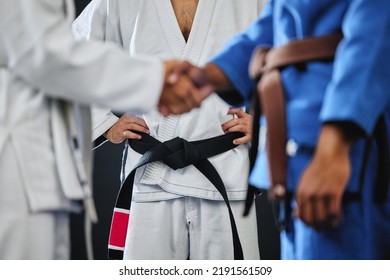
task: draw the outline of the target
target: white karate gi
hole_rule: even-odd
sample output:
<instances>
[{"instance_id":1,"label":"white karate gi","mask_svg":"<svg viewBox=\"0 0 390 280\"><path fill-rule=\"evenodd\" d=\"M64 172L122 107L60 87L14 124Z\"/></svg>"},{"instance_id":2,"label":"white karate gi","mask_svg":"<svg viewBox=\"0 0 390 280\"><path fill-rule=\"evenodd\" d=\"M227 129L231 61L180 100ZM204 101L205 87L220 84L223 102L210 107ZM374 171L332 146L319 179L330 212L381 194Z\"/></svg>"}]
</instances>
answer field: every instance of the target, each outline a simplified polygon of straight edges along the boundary
<instances>
[{"instance_id":1,"label":"white karate gi","mask_svg":"<svg viewBox=\"0 0 390 280\"><path fill-rule=\"evenodd\" d=\"M174 171L159 161L137 169L133 194L133 201L124 258L135 259L215 259L233 259L231 231L227 208L216 188L193 166ZM257 18L264 1L254 0L199 0L197 9L189 38L186 43L179 27L170 0L130 0L126 1L108 0L93 0L76 20L73 26L76 37L85 39L111 41L123 47L130 55L143 54L152 54L164 59L184 59L198 65L206 63L209 58L217 52L230 37L245 29L249 24ZM202 103L201 107L185 114L164 118L156 109L142 116L145 120L153 137L161 141L166 141L178 136L190 141L208 138L223 134L221 125L234 117L227 114L229 106L216 95L212 95ZM243 204L246 194L249 163L248 154L248 145L242 145L234 149L209 159L222 177L233 209L246 259L259 259L257 236L256 216L253 210L249 217L242 217ZM96 140L118 120L116 116L101 108L97 108L93 117L93 139ZM129 148L126 163L124 175L129 173L137 162L141 155Z\"/></svg>"},{"instance_id":2,"label":"white karate gi","mask_svg":"<svg viewBox=\"0 0 390 280\"><path fill-rule=\"evenodd\" d=\"M45 0L1 0L0 5L0 259L69 259L69 240L68 213L79 209L77 202L84 199L88 190L82 189L69 143L69 125L72 118L67 118L63 109L72 107L77 126L79 140L83 150L85 171L90 186L91 162L91 129L89 108L85 105L90 103L105 104L118 110L139 113L145 112L155 106L160 95L164 71L162 62L155 58L131 58L116 46L90 42L75 42L71 30L71 24L74 19L73 1ZM93 219L93 204L90 208ZM70 107L70 101L77 102Z\"/></svg>"}]
</instances>

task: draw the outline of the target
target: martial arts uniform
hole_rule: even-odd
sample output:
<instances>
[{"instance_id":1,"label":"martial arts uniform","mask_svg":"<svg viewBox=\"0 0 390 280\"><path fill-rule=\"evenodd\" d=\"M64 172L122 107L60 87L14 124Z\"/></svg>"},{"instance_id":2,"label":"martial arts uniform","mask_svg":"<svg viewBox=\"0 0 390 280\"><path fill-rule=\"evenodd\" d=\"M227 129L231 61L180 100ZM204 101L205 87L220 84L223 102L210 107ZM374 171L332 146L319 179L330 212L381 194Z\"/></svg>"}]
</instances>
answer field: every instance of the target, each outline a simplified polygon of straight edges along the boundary
<instances>
[{"instance_id":1,"label":"martial arts uniform","mask_svg":"<svg viewBox=\"0 0 390 280\"><path fill-rule=\"evenodd\" d=\"M162 61L152 58L130 58L117 47L99 43L75 42L70 29L74 18L73 1L37 0L33 1L13 0L0 1L0 259L69 259L70 253L68 215L71 211L80 211L80 202L90 196L91 150L91 125L89 108L84 105L89 103L106 104L118 110L140 113L148 110L156 105L160 94L164 71ZM76 169L74 151L69 144L78 141L81 148L77 162L86 169ZM93 205L89 199L91 214L88 218L94 218ZM70 132L76 132L77 138L71 139ZM79 171L84 171L84 178L79 177ZM79 179L87 180L83 185ZM73 99L78 104L70 104ZM148 102L143 98L147 95Z\"/></svg>"},{"instance_id":2,"label":"martial arts uniform","mask_svg":"<svg viewBox=\"0 0 390 280\"><path fill-rule=\"evenodd\" d=\"M279 0L281 1L269 1L258 20L245 32L236 36L228 43L223 51L211 60L227 75L246 102L249 102L251 90L254 85L248 74L248 67L252 52L256 46L277 47L296 39L341 33L344 37L339 45L333 62L310 62L301 67L287 66L281 73L285 96L285 103L288 143L293 143L293 149L288 150L287 187L290 192L294 192L303 171L312 158L310 154L302 151L301 146L307 151L315 149L319 130L324 122L335 121L353 121L368 135L372 133L380 115L384 115L388 122L390 109L389 103L390 45L390 11L387 0L364 1L360 0L346 1L335 1L331 0L319 1ZM350 156L352 172L346 191L351 194L361 195L360 199L344 202L342 206L343 214L341 224L334 229L318 232L293 216L289 217L290 223L281 235L282 259L377 259L390 257L390 200L388 192L384 203L375 203L373 197L377 167L378 147L374 141L369 154L362 190L359 190L359 178L361 174L363 159L364 141L360 140L352 147ZM252 184L262 187L267 185L267 168L263 153L258 158L257 167L251 177ZM295 201L291 199L292 215L295 208Z\"/></svg>"},{"instance_id":3,"label":"martial arts uniform","mask_svg":"<svg viewBox=\"0 0 390 280\"><path fill-rule=\"evenodd\" d=\"M125 253L123 258L134 259L228 259L233 259L232 241L230 223L227 210L220 193L193 165L177 170L173 170L159 161L138 169L136 174ZM200 0L198 6L188 41L186 43L178 24L170 0L132 1L117 1L93 1L74 23L75 36L84 38L112 41L120 45L132 55L139 54L152 54L164 59L176 58L186 60L198 65L202 65L219 50L227 39L246 28L257 18L263 1L253 0L244 2L236 0L223 1L207 0ZM200 140L224 134L221 125L234 117L226 114L230 106L217 96L210 96L200 107L182 115L164 118L156 110L140 116L145 119L152 136L160 141L166 141L178 136L189 141ZM248 143L209 159L221 176L226 188L236 219L245 259L259 259L255 210L251 212L249 217L242 216L247 186L248 166ZM98 140L118 119L114 114L106 113L94 113L93 138ZM123 178L131 171L141 155L126 146Z\"/></svg>"}]
</instances>

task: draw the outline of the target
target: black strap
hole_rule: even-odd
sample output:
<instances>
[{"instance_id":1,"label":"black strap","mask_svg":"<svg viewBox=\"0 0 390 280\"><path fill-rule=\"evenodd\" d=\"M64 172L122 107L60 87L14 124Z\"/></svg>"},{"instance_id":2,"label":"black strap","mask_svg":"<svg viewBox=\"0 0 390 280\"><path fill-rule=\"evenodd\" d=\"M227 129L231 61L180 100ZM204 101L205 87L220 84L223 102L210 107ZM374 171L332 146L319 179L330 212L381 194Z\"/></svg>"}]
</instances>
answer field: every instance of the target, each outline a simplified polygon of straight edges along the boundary
<instances>
[{"instance_id":1,"label":"black strap","mask_svg":"<svg viewBox=\"0 0 390 280\"><path fill-rule=\"evenodd\" d=\"M236 147L237 145L233 144L233 140L244 135L241 133L237 132L197 141L190 142L178 137L163 143L147 134L136 132L142 136L142 140L129 140L130 147L137 152L143 155L123 183L118 194L115 208L130 209L135 175L138 168L152 162L158 161L162 161L171 168L176 170L193 164L216 188L221 194L225 202L229 212L233 241L234 259L239 260L243 260L243 253L233 213L231 208L223 181L214 167L207 158L220 154ZM122 251L109 248L108 255L110 259L122 259Z\"/></svg>"},{"instance_id":2,"label":"black strap","mask_svg":"<svg viewBox=\"0 0 390 280\"><path fill-rule=\"evenodd\" d=\"M389 145L389 141L388 137L387 126L384 116L381 116L378 121L373 133L373 136L378 146L378 165L376 178L376 182L374 188L374 201L377 203L384 203L387 199L389 188L390 179L389 168L390 164Z\"/></svg>"},{"instance_id":3,"label":"black strap","mask_svg":"<svg viewBox=\"0 0 390 280\"><path fill-rule=\"evenodd\" d=\"M385 203L389 189L390 178L389 169L390 161L388 137L387 126L385 119L383 115L381 115L378 120L374 129L373 134L366 137L365 142L362 164L359 176L359 187L357 193L345 193L343 199L344 202L353 201L361 199L363 192L363 188L366 176L366 173L369 161L370 154L374 141L377 145L378 149L378 154L376 175L376 179L373 190L373 197L375 203Z\"/></svg>"},{"instance_id":4,"label":"black strap","mask_svg":"<svg viewBox=\"0 0 390 280\"><path fill-rule=\"evenodd\" d=\"M259 133L260 121L261 111L260 104L257 93L254 89L252 95L251 110L251 114L253 115L252 134L252 138L250 150L249 155L250 161L249 176L253 170L256 160L258 152L259 138ZM245 203L244 214L242 215L247 216L251 208L254 200L254 196L260 192L258 189L248 183L247 193Z\"/></svg>"}]
</instances>

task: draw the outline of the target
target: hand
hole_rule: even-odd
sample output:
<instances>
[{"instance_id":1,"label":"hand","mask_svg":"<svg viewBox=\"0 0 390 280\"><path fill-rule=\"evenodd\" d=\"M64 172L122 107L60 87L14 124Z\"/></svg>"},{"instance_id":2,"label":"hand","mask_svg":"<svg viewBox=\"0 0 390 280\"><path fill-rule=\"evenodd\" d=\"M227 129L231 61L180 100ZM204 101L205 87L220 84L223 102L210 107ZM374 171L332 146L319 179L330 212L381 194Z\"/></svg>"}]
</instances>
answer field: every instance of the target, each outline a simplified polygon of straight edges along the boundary
<instances>
[{"instance_id":1,"label":"hand","mask_svg":"<svg viewBox=\"0 0 390 280\"><path fill-rule=\"evenodd\" d=\"M231 108L228 110L228 114L235 114L239 118L235 118L226 122L222 125L222 129L226 135L226 133L235 132L241 132L245 134L245 136L234 140L233 143L237 145L244 144L250 142L252 138L252 127L253 119L251 115L244 112L242 109L238 108Z\"/></svg>"},{"instance_id":2,"label":"hand","mask_svg":"<svg viewBox=\"0 0 390 280\"><path fill-rule=\"evenodd\" d=\"M128 115L124 114L104 135L111 143L118 144L122 142L127 139L134 139L138 140L141 139L141 135L137 134L135 131L143 132L145 133L149 133L148 127L146 123L143 119L133 116Z\"/></svg>"},{"instance_id":3,"label":"hand","mask_svg":"<svg viewBox=\"0 0 390 280\"><path fill-rule=\"evenodd\" d=\"M308 225L318 230L322 230L338 224L341 218L341 211L342 197L348 182L351 172L351 166L349 156L350 143L346 142L342 133L338 128L331 125L324 125L319 138L317 149L312 161L304 172L299 183L296 194L297 200L297 210L296 215L304 222Z\"/></svg>"},{"instance_id":4,"label":"hand","mask_svg":"<svg viewBox=\"0 0 390 280\"><path fill-rule=\"evenodd\" d=\"M165 62L166 70L163 89L158 106L159 111L165 116L172 114L180 114L188 111L195 107L199 107L202 101L211 94L212 90L209 85L195 85L188 75L191 68L197 68L188 62L170 61Z\"/></svg>"}]
</instances>

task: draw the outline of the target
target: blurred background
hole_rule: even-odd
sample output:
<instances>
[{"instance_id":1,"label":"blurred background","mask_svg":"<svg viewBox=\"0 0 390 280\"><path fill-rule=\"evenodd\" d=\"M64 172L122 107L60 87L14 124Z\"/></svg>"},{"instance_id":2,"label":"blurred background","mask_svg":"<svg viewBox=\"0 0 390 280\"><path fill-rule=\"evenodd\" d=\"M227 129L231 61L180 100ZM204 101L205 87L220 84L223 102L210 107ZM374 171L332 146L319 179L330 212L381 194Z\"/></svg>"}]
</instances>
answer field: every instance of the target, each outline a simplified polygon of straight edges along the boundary
<instances>
[{"instance_id":1,"label":"blurred background","mask_svg":"<svg viewBox=\"0 0 390 280\"><path fill-rule=\"evenodd\" d=\"M122 153L124 144L115 145L110 143L106 143L94 151L94 170L93 175L94 185L93 183L95 201L98 214L99 222L93 226L93 235L94 253L95 259L102 260L107 260L107 246L112 213L120 183L119 178ZM267 193L263 193L256 201L256 209L258 218L259 238L259 242L261 259L270 260L276 260L280 259L279 248L279 234L273 223L271 209L267 199ZM72 259L79 260L86 259L85 241L83 232L84 228L84 219L83 214L75 214L71 216ZM76 10L76 17L88 4L90 0L75 0Z\"/></svg>"}]
</instances>

